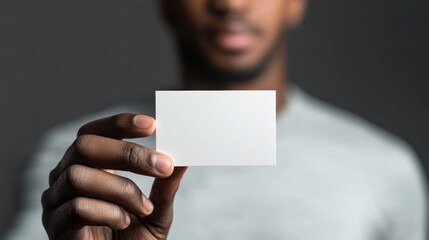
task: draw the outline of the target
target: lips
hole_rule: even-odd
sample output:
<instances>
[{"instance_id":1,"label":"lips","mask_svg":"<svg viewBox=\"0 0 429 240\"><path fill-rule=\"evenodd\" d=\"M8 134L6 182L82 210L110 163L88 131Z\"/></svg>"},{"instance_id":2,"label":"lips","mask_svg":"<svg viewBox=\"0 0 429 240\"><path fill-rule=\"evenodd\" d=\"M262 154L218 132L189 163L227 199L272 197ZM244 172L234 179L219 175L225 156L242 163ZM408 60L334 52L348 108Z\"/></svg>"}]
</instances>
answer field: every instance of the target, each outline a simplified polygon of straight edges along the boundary
<instances>
[{"instance_id":1,"label":"lips","mask_svg":"<svg viewBox=\"0 0 429 240\"><path fill-rule=\"evenodd\" d=\"M240 24L229 24L231 25L223 26L220 28L213 28L208 31L208 34L210 42L223 51L232 52L242 51L251 47L256 40L257 36L257 31L251 28L246 25Z\"/></svg>"},{"instance_id":2,"label":"lips","mask_svg":"<svg viewBox=\"0 0 429 240\"><path fill-rule=\"evenodd\" d=\"M245 31L241 31L239 32L220 32L216 34L214 40L215 44L224 49L233 51L242 50L249 48L254 40L254 35L249 32Z\"/></svg>"}]
</instances>

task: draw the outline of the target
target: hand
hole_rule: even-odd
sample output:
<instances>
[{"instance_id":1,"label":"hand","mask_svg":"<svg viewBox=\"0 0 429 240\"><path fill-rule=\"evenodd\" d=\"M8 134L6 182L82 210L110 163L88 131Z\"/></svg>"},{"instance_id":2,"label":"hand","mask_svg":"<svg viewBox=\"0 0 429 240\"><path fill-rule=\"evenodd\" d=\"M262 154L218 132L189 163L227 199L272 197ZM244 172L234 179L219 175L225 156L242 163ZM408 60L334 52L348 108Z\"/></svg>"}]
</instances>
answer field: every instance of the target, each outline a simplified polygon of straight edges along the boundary
<instances>
[{"instance_id":1,"label":"hand","mask_svg":"<svg viewBox=\"0 0 429 240\"><path fill-rule=\"evenodd\" d=\"M155 131L155 120L149 116L128 114L121 114L87 123L79 130L77 138L68 149L60 162L51 172L49 178L49 187L42 195L43 214L42 222L50 239L166 239L172 221L174 197L186 168L174 168L172 160L166 155L136 144L120 140L124 138L134 138L150 136ZM149 198L144 195L134 182L129 179L115 175L115 170L125 170L155 178Z\"/></svg>"}]
</instances>

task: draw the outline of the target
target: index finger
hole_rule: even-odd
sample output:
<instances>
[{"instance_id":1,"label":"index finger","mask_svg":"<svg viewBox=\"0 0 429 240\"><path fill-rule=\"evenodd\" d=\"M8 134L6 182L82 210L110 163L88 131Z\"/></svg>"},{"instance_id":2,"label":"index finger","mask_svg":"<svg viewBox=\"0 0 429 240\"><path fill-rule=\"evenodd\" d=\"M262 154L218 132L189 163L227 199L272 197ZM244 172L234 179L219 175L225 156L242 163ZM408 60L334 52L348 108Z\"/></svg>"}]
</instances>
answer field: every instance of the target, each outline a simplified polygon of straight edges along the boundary
<instances>
[{"instance_id":1,"label":"index finger","mask_svg":"<svg viewBox=\"0 0 429 240\"><path fill-rule=\"evenodd\" d=\"M145 137L151 135L154 131L156 127L155 121L152 117L144 115L140 115L128 113L124 113L116 115L96 120L88 123L82 126L79 130L77 134L78 136L88 134L97 135L117 139L130 138Z\"/></svg>"}]
</instances>

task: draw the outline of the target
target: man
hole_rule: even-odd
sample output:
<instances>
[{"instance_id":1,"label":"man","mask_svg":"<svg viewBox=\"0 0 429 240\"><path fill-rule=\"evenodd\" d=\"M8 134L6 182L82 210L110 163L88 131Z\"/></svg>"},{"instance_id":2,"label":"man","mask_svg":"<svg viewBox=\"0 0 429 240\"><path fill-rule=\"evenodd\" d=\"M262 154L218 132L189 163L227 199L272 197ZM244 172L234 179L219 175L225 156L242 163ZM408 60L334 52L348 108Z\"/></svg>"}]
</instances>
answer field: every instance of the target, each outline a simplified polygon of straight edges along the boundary
<instances>
[{"instance_id":1,"label":"man","mask_svg":"<svg viewBox=\"0 0 429 240\"><path fill-rule=\"evenodd\" d=\"M42 223L50 239L164 239L168 236L174 239L413 239L424 239L427 207L423 178L411 152L401 141L353 116L319 102L286 82L286 43L283 38L286 32L299 24L306 5L305 0L278 0L262 1L240 0L166 0L161 2L164 17L176 38L182 64L184 86L188 89L224 89L228 90L273 89L277 92L278 163L277 167L201 168L190 169L175 200L175 195L186 169L174 167L174 161L165 154L152 150L153 138L148 138L155 130L155 120L150 116L127 113L102 118L85 124L77 131L78 126L87 119L66 126L52 133L38 157L32 179L34 188L41 189L50 169L49 184L42 197L43 212ZM22 218L22 226L15 234L37 233L32 227L41 211L29 210ZM143 109L151 116L153 103L147 102L145 108L121 107L97 115L104 116L121 112L134 112ZM125 138L137 138L135 144L121 139ZM38 197L40 191L34 191L31 201ZM176 205L173 228L173 201ZM123 170L122 176L116 175L116 170Z\"/></svg>"}]
</instances>

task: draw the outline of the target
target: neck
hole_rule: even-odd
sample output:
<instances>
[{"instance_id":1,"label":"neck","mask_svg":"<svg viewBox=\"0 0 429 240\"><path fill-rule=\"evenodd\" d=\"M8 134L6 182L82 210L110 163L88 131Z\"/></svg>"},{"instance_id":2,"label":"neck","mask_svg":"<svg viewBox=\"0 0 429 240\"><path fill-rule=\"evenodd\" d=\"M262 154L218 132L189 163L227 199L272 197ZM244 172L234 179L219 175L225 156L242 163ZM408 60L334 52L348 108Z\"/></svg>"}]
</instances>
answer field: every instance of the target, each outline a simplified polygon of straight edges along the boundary
<instances>
[{"instance_id":1,"label":"neck","mask_svg":"<svg viewBox=\"0 0 429 240\"><path fill-rule=\"evenodd\" d=\"M286 85L287 76L286 71L286 55L285 51L278 51L279 53L275 55L264 71L259 75L253 79L249 79L249 81L238 83L228 83L216 84L204 80L199 72L190 64L186 64L184 75L185 88L192 90L226 90L276 90L276 108L277 112L281 111L286 103L287 92Z\"/></svg>"}]
</instances>

